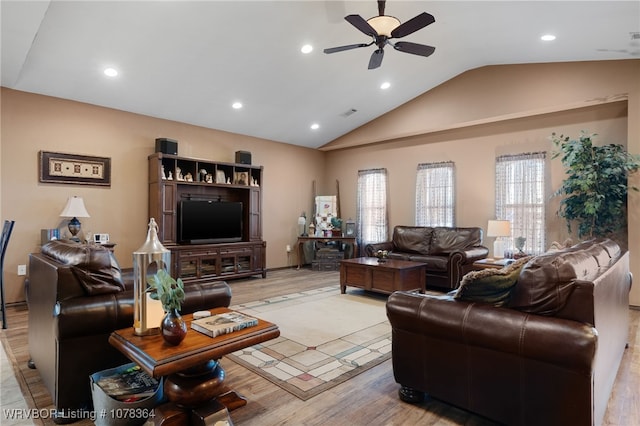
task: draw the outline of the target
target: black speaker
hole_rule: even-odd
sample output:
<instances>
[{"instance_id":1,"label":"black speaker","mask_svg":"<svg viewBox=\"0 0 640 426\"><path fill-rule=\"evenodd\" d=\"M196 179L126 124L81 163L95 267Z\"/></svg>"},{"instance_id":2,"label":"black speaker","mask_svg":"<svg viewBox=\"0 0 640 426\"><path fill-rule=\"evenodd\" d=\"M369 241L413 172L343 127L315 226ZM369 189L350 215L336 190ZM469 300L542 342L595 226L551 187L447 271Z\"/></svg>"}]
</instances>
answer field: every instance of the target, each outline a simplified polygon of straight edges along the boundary
<instances>
[{"instance_id":1,"label":"black speaker","mask_svg":"<svg viewBox=\"0 0 640 426\"><path fill-rule=\"evenodd\" d=\"M236 151L235 156L235 162L239 164L244 164L251 165L251 153L247 151Z\"/></svg>"},{"instance_id":2,"label":"black speaker","mask_svg":"<svg viewBox=\"0 0 640 426\"><path fill-rule=\"evenodd\" d=\"M156 141L155 152L159 152L167 154L178 155L178 144L176 140L165 138L156 138L155 143Z\"/></svg>"}]
</instances>

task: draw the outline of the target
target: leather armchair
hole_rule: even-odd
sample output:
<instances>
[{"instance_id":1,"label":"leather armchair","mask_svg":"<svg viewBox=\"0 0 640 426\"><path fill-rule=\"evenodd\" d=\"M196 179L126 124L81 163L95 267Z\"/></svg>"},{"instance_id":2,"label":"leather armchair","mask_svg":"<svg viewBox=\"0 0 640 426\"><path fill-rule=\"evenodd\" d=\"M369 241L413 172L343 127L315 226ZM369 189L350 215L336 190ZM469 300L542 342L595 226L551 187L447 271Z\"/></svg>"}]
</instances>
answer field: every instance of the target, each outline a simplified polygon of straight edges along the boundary
<instances>
[{"instance_id":1,"label":"leather armchair","mask_svg":"<svg viewBox=\"0 0 640 426\"><path fill-rule=\"evenodd\" d=\"M112 331L133 326L133 273L131 269L121 270L113 254L104 247L61 241L54 241L43 245L41 253L32 253L29 257L29 281L27 289L27 299L29 310L29 339L30 367L37 369L53 400L57 413L56 424L73 420L74 411L89 409L92 405L89 378L93 373L131 362L107 342ZM185 300L182 306L182 313L190 313L199 310L230 306L231 289L224 281L197 284L191 283L185 286Z\"/></svg>"}]
</instances>

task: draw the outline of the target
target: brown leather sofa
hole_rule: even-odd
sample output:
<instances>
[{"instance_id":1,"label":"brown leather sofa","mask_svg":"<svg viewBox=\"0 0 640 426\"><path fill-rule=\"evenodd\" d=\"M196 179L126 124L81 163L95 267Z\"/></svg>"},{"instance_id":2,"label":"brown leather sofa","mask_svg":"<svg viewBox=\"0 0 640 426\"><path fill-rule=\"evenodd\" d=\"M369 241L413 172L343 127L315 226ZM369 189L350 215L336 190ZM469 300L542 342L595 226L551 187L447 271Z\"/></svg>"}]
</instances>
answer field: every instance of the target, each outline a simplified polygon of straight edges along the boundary
<instances>
[{"instance_id":1,"label":"brown leather sofa","mask_svg":"<svg viewBox=\"0 0 640 426\"><path fill-rule=\"evenodd\" d=\"M56 409L56 423L67 423L77 419L82 410L91 409L91 397L89 377L93 373L131 362L107 342L111 331L133 326L133 274L131 270L121 270L113 254L106 248L94 245L85 245L67 241L52 241L43 246L40 253L32 253L29 257L29 280L27 290L27 299L29 310L29 328L28 332L30 367L36 368L50 393ZM187 284L185 290L186 294L181 313L190 313L198 310L229 306L232 292L226 282L211 282L202 284Z\"/></svg>"},{"instance_id":2,"label":"brown leather sofa","mask_svg":"<svg viewBox=\"0 0 640 426\"><path fill-rule=\"evenodd\" d=\"M400 398L406 401L418 401L425 394L504 424L519 425L601 425L627 340L629 325L629 292L631 285L628 253L621 253L619 246L610 240L595 240L530 259L516 274L509 295L500 306L482 301L480 290L471 300L462 300L455 291L441 297L403 292L394 293L388 299L387 312L392 328L392 355L395 380L401 385Z\"/></svg>"},{"instance_id":3,"label":"brown leather sofa","mask_svg":"<svg viewBox=\"0 0 640 426\"><path fill-rule=\"evenodd\" d=\"M463 275L472 270L474 262L487 257L489 249L482 245L483 235L482 229L478 227L433 227L411 226L395 226L392 241L365 245L365 256L374 256L378 250L389 251L388 257L392 259L409 260L426 264L426 286L447 289L456 289Z\"/></svg>"}]
</instances>

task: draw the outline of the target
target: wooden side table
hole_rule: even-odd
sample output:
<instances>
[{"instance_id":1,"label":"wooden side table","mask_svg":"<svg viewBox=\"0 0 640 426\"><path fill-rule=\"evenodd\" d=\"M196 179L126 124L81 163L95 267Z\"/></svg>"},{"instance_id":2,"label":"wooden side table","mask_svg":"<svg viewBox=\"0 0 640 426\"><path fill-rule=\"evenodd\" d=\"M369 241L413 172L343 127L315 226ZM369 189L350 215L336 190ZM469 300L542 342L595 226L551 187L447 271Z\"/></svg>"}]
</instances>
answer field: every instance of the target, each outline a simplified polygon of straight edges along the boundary
<instances>
[{"instance_id":1,"label":"wooden side table","mask_svg":"<svg viewBox=\"0 0 640 426\"><path fill-rule=\"evenodd\" d=\"M473 268L477 270L484 269L500 269L515 261L514 259L509 259L505 258L499 259L490 258L486 258L477 261L473 263Z\"/></svg>"},{"instance_id":2,"label":"wooden side table","mask_svg":"<svg viewBox=\"0 0 640 426\"><path fill-rule=\"evenodd\" d=\"M302 266L303 262L304 255L303 248L304 243L309 241L326 243L331 242L339 242L351 244L353 247L353 257L358 257L358 248L357 241L355 237L332 236L322 237L314 237L306 236L308 237L299 236L297 240L298 266L298 270Z\"/></svg>"},{"instance_id":3,"label":"wooden side table","mask_svg":"<svg viewBox=\"0 0 640 426\"><path fill-rule=\"evenodd\" d=\"M221 409L221 405L230 410L246 405L246 399L223 385L225 373L217 361L224 356L238 350L278 337L281 333L275 324L258 319L258 325L212 338L206 335L190 329L192 314L183 316L189 327L186 337L178 346L172 346L166 343L161 335L143 336L135 336L133 327L114 331L109 338L109 343L139 365L142 369L155 378L165 377L164 384L164 392L170 401L169 405L162 405L156 408L153 420L155 425L192 424L205 424L208 415L212 415ZM213 315L232 311L226 308L211 309Z\"/></svg>"}]
</instances>

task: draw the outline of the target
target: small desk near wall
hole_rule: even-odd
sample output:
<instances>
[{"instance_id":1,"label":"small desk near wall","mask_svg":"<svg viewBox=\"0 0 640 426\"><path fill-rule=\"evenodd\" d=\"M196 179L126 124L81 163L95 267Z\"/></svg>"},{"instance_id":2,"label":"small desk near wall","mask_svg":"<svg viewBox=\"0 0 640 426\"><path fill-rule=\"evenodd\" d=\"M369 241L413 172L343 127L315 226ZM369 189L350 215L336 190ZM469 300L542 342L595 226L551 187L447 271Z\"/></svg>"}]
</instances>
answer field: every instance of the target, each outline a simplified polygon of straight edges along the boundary
<instances>
[{"instance_id":1,"label":"small desk near wall","mask_svg":"<svg viewBox=\"0 0 640 426\"><path fill-rule=\"evenodd\" d=\"M332 236L322 237L299 236L297 240L298 268L299 269L303 265L304 252L303 248L305 242L322 242L320 243L339 242L353 245L353 253L352 258L358 257L358 250L357 241L355 237Z\"/></svg>"}]
</instances>

